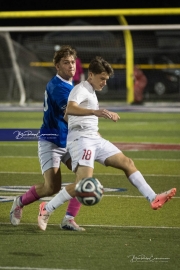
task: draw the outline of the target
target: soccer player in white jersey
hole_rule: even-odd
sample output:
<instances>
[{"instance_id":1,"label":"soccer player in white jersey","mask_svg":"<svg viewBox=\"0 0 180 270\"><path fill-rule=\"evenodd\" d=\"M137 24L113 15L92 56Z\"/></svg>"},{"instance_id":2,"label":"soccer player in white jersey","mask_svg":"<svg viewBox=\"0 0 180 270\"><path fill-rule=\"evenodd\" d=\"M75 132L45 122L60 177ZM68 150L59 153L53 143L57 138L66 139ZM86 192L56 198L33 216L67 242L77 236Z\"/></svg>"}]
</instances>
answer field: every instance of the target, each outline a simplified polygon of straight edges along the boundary
<instances>
[{"instance_id":1,"label":"soccer player in white jersey","mask_svg":"<svg viewBox=\"0 0 180 270\"><path fill-rule=\"evenodd\" d=\"M156 194L148 184L141 173L135 166L133 161L122 153L115 145L101 137L98 131L98 118L103 117L115 122L117 122L120 118L118 114L104 109L99 109L98 101L96 95L96 91L101 91L106 84L106 82L113 73L113 70L109 63L100 57L97 57L92 60L89 66L88 76L87 80L82 82L74 87L69 96L66 111L66 115L68 115L68 127L67 148L71 156L72 162L72 171L76 173L76 179L75 183L68 185L55 196L50 202L41 204L44 208L39 218L38 223L40 228L46 229L47 221L51 213L58 207L76 195L75 186L81 179L93 176L94 164L94 160L105 166L110 166L124 171L125 175L129 180L149 202L152 209L156 210L160 208L176 194L176 188L173 188L161 194Z\"/></svg>"},{"instance_id":2,"label":"soccer player in white jersey","mask_svg":"<svg viewBox=\"0 0 180 270\"><path fill-rule=\"evenodd\" d=\"M10 222L15 226L19 225L22 215L23 207L28 205L40 199L40 198L53 195L61 190L61 171L60 166L61 160L71 171L71 161L69 153L67 153L66 145L68 128L67 122L64 120L64 116L69 94L73 88L73 77L76 71L76 51L67 45L63 45L60 50L55 53L53 60L57 73L47 84L45 93L44 104L44 110L43 123L40 130L40 139L38 143L38 151L41 168L44 179L44 183L34 185L25 193L15 198L10 213ZM79 227L75 222L73 218L76 215L80 208L81 205L75 198L70 201L67 211L70 218L64 220L64 228L72 230L84 230L84 228Z\"/></svg>"}]
</instances>

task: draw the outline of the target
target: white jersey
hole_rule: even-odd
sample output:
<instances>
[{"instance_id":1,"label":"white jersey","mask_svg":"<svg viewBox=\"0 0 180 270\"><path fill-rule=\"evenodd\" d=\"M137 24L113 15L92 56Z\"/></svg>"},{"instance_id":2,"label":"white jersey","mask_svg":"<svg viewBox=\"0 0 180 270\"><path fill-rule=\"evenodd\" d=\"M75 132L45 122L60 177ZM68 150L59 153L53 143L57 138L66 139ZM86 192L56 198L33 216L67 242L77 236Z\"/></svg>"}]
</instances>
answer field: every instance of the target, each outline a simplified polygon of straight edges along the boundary
<instances>
[{"instance_id":1,"label":"white jersey","mask_svg":"<svg viewBox=\"0 0 180 270\"><path fill-rule=\"evenodd\" d=\"M94 115L82 116L76 116L68 115L68 131L67 144L82 136L87 137L95 137L100 135L97 133L98 129L98 117ZM72 101L76 102L79 106L80 107L88 109L98 110L99 108L98 100L95 91L88 81L82 81L81 83L74 87L69 96L68 101Z\"/></svg>"}]
</instances>

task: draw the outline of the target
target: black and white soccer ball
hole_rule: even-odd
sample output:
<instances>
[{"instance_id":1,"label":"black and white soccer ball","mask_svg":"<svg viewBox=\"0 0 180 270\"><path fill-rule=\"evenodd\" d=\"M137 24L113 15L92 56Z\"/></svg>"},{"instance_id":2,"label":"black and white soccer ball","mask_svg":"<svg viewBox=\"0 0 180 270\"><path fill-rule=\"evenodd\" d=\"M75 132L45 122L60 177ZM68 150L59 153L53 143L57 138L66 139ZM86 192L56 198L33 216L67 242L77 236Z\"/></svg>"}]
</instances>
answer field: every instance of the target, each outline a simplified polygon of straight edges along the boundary
<instances>
[{"instance_id":1,"label":"black and white soccer ball","mask_svg":"<svg viewBox=\"0 0 180 270\"><path fill-rule=\"evenodd\" d=\"M103 187L98 179L90 177L89 178L85 178L81 180L81 181L77 183L75 188L76 192L76 197L79 202L84 205L88 206L92 206L98 203L102 198L104 190Z\"/></svg>"}]
</instances>

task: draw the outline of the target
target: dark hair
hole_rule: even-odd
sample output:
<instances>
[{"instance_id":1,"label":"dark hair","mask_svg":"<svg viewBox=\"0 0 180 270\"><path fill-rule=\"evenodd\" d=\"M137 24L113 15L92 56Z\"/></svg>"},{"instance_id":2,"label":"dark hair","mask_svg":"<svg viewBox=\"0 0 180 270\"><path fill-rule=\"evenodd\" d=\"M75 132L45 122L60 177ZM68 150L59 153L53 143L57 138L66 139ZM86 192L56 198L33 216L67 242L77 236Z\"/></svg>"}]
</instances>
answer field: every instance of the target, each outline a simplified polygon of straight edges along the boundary
<instances>
[{"instance_id":1,"label":"dark hair","mask_svg":"<svg viewBox=\"0 0 180 270\"><path fill-rule=\"evenodd\" d=\"M61 59L65 57L72 56L73 56L75 60L77 58L77 54L76 50L71 47L72 46L67 45L63 45L60 49L61 50L56 51L54 55L53 61L54 65L55 65L60 62Z\"/></svg>"},{"instance_id":2,"label":"dark hair","mask_svg":"<svg viewBox=\"0 0 180 270\"><path fill-rule=\"evenodd\" d=\"M102 72L106 72L109 76L113 75L114 72L113 69L110 64L101 57L97 56L90 62L89 68L88 68L90 72L94 73L95 74L101 74Z\"/></svg>"}]
</instances>

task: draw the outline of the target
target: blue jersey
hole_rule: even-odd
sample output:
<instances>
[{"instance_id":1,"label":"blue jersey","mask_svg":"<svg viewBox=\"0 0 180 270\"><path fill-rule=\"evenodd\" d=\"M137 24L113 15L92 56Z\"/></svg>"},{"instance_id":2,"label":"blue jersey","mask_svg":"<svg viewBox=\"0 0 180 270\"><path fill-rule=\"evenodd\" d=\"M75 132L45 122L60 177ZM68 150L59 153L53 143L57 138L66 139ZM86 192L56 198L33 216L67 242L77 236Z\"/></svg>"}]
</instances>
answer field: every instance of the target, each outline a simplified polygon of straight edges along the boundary
<instances>
[{"instance_id":1,"label":"blue jersey","mask_svg":"<svg viewBox=\"0 0 180 270\"><path fill-rule=\"evenodd\" d=\"M68 130L68 125L66 121L64 119L64 112L66 108L68 99L70 92L73 88L73 84L71 84L65 81L61 80L61 78L57 75L52 78L48 83L46 87L44 101L44 112L43 123L40 130L40 139L43 139L51 142L55 144L59 147L65 148L66 147L66 143Z\"/></svg>"}]
</instances>

